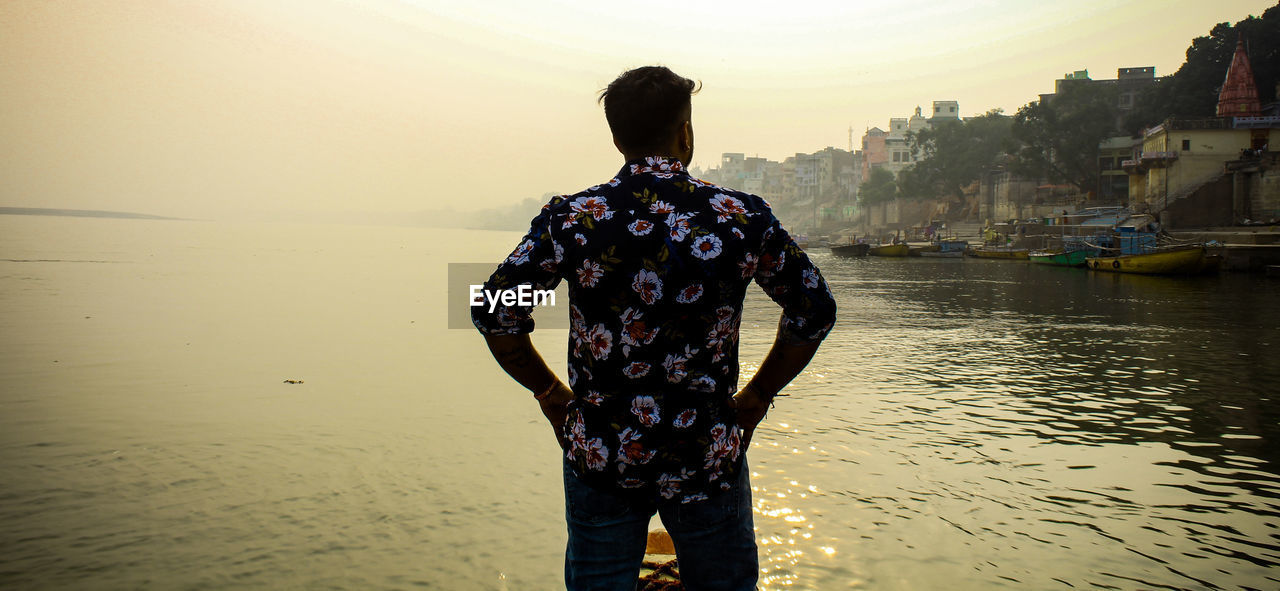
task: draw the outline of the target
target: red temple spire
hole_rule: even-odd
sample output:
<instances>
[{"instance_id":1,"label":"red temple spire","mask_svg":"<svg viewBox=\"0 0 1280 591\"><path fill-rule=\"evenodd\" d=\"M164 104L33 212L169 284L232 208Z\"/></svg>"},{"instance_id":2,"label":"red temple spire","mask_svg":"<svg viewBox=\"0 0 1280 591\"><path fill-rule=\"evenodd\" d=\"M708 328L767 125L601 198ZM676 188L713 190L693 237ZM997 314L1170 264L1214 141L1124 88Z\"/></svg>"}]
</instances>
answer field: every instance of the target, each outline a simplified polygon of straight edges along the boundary
<instances>
[{"instance_id":1,"label":"red temple spire","mask_svg":"<svg viewBox=\"0 0 1280 591\"><path fill-rule=\"evenodd\" d=\"M1251 67L1241 38L1237 43L1233 58L1219 95L1217 110L1217 117L1232 117L1259 116L1261 111L1259 97Z\"/></svg>"}]
</instances>

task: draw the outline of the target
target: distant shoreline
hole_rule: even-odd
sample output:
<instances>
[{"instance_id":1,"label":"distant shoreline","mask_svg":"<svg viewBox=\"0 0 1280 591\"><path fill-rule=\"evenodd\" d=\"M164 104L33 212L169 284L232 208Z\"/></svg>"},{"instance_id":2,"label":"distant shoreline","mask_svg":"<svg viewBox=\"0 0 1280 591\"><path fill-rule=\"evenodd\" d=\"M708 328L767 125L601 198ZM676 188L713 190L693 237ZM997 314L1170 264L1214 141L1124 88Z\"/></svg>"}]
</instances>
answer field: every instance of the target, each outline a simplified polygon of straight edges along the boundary
<instances>
[{"instance_id":1,"label":"distant shoreline","mask_svg":"<svg viewBox=\"0 0 1280 591\"><path fill-rule=\"evenodd\" d=\"M135 219L168 220L181 220L184 218L177 218L136 213L112 211L67 209L45 208L0 207L0 215L33 215L79 217L112 218Z\"/></svg>"}]
</instances>

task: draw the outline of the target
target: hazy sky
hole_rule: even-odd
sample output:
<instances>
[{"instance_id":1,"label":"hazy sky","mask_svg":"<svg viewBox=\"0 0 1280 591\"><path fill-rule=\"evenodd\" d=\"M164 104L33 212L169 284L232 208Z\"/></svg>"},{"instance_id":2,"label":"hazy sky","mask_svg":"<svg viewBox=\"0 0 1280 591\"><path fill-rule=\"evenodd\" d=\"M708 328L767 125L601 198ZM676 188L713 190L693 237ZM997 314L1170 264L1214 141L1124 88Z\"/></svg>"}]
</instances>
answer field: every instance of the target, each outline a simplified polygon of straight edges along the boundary
<instances>
[{"instance_id":1,"label":"hazy sky","mask_svg":"<svg viewBox=\"0 0 1280 591\"><path fill-rule=\"evenodd\" d=\"M855 135L938 100L958 100L964 117L998 107L1011 114L1069 71L1087 68L1094 78L1113 78L1118 67L1155 66L1158 76L1175 72L1191 39L1220 22L1233 22L1273 5L1261 0L1165 0L1148 2L1007 0L960 2L814 1L618 2L605 1L265 0L3 0L0 4L0 206L106 209L179 216L222 217L277 211L400 211L497 206L550 192L572 192L610 178L622 162L612 145L595 93L626 68L661 63L705 85L694 101L695 165L714 166L722 152L744 152L776 159L829 146L848 148L850 125Z\"/></svg>"}]
</instances>

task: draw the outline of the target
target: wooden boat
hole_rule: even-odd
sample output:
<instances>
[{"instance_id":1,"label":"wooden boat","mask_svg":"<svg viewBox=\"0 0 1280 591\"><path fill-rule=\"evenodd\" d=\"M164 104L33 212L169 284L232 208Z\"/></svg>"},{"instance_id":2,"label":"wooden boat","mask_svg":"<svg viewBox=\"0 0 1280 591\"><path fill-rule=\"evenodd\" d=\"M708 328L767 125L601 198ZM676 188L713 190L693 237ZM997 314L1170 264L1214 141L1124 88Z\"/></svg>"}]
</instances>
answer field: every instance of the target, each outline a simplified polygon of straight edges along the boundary
<instances>
[{"instance_id":1,"label":"wooden boat","mask_svg":"<svg viewBox=\"0 0 1280 591\"><path fill-rule=\"evenodd\" d=\"M901 244L889 244L874 246L869 248L868 254L872 256L889 257L908 257L909 247L906 243Z\"/></svg>"},{"instance_id":2,"label":"wooden boat","mask_svg":"<svg viewBox=\"0 0 1280 591\"><path fill-rule=\"evenodd\" d=\"M641 573L635 589L642 591L657 591L669 589L682 589L677 562L676 563L674 544L668 533L661 528L648 532L645 554L642 565Z\"/></svg>"},{"instance_id":3,"label":"wooden boat","mask_svg":"<svg viewBox=\"0 0 1280 591\"><path fill-rule=\"evenodd\" d=\"M853 244L831 245L830 250L834 256L847 257L866 257L871 245L863 243L855 243Z\"/></svg>"},{"instance_id":4,"label":"wooden boat","mask_svg":"<svg viewBox=\"0 0 1280 591\"><path fill-rule=\"evenodd\" d=\"M1031 262L1036 263L1072 267L1081 267L1086 265L1086 259L1095 252L1085 249L1069 251L1034 251L1028 253L1028 257Z\"/></svg>"},{"instance_id":5,"label":"wooden boat","mask_svg":"<svg viewBox=\"0 0 1280 591\"><path fill-rule=\"evenodd\" d=\"M927 249L919 251L919 256L926 257L931 257L954 258L962 257L967 246L967 242L962 240L942 240L935 243L931 249Z\"/></svg>"},{"instance_id":6,"label":"wooden boat","mask_svg":"<svg viewBox=\"0 0 1280 591\"><path fill-rule=\"evenodd\" d=\"M908 256L915 257L920 257L926 252L938 252L938 246L934 244L930 244L928 245L908 245Z\"/></svg>"},{"instance_id":7,"label":"wooden boat","mask_svg":"<svg viewBox=\"0 0 1280 591\"><path fill-rule=\"evenodd\" d=\"M976 247L968 250L970 256L981 258L1004 259L1021 260L1028 260L1029 249L1016 249L1008 247Z\"/></svg>"},{"instance_id":8,"label":"wooden boat","mask_svg":"<svg viewBox=\"0 0 1280 591\"><path fill-rule=\"evenodd\" d=\"M1146 253L1115 256L1087 257L1087 266L1092 270L1114 272L1144 274L1192 274L1212 271L1217 269L1222 257L1215 255L1207 255L1204 246L1192 246L1158 250Z\"/></svg>"}]
</instances>

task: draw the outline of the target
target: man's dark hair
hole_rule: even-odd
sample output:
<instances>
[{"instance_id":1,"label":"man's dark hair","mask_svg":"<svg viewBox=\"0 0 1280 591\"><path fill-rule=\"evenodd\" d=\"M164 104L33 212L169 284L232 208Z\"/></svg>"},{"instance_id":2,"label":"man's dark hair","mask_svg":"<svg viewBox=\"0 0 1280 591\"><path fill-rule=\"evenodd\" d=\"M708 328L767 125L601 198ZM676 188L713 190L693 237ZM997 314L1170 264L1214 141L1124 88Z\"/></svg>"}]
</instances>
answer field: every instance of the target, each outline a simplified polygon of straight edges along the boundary
<instances>
[{"instance_id":1,"label":"man's dark hair","mask_svg":"<svg viewBox=\"0 0 1280 591\"><path fill-rule=\"evenodd\" d=\"M600 93L599 101L603 104L607 120L615 140L622 148L633 151L652 151L665 149L684 121L691 104L691 95L697 92L700 85L692 80L680 76L663 66L646 66L624 72Z\"/></svg>"}]
</instances>

